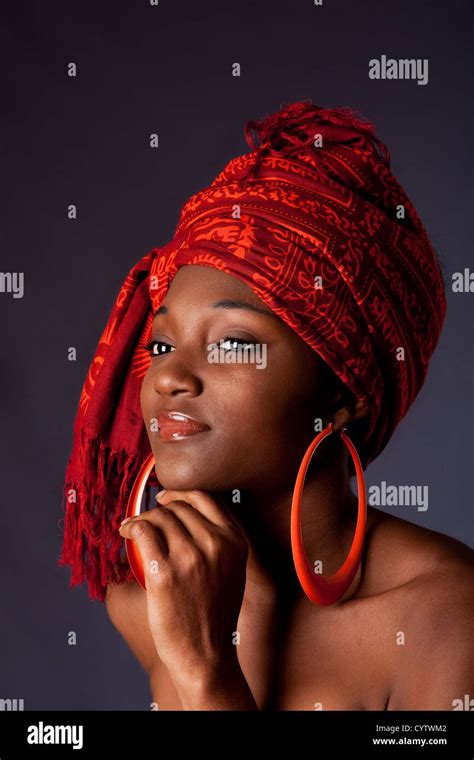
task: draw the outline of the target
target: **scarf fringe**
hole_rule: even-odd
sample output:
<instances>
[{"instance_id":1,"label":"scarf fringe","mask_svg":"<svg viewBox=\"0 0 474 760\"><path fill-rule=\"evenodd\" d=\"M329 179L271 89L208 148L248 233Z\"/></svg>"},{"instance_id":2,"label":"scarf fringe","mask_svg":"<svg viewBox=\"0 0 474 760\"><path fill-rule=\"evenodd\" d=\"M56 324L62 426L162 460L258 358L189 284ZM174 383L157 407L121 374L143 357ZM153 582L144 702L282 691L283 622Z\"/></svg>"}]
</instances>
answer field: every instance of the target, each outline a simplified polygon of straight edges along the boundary
<instances>
[{"instance_id":1,"label":"scarf fringe","mask_svg":"<svg viewBox=\"0 0 474 760\"><path fill-rule=\"evenodd\" d=\"M123 583L133 579L133 574L126 559L120 556L124 541L118 531L125 514L129 495L144 458L123 450L114 451L98 437L91 437L82 429L80 435L80 465L85 475L82 480L78 480L71 471L71 459L69 462L63 491L64 535L61 555L58 561L59 566L69 565L72 570L70 589L86 581L90 598L104 602L108 582ZM150 490L157 478L151 477L145 487L145 507L150 505Z\"/></svg>"}]
</instances>

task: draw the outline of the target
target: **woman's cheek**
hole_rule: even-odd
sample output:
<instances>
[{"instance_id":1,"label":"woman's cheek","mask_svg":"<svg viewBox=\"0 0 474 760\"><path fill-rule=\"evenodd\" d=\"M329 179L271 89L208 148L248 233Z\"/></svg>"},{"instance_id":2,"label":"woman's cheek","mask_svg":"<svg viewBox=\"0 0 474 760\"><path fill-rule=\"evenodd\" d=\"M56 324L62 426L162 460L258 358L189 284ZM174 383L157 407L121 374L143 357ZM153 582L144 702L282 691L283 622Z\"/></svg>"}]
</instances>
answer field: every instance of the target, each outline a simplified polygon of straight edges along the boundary
<instances>
[{"instance_id":1,"label":"woman's cheek","mask_svg":"<svg viewBox=\"0 0 474 760\"><path fill-rule=\"evenodd\" d=\"M150 433L150 426L152 414L152 386L153 380L149 371L145 376L142 383L140 391L140 404L142 416L149 436Z\"/></svg>"}]
</instances>

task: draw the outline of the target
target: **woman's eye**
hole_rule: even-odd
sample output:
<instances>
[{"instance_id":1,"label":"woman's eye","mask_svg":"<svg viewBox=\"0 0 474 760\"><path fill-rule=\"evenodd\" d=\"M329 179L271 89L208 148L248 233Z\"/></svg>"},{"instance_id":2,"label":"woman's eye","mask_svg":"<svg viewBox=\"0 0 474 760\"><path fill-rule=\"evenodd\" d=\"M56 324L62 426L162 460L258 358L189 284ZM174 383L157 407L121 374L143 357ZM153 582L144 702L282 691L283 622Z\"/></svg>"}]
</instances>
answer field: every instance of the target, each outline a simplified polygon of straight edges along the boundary
<instances>
[{"instance_id":1,"label":"woman's eye","mask_svg":"<svg viewBox=\"0 0 474 760\"><path fill-rule=\"evenodd\" d=\"M243 339L235 338L228 336L221 341L220 346L222 348L225 350L236 350L236 345L230 345L226 348L226 344L239 344L243 346L247 346L256 345L252 341L248 341Z\"/></svg>"},{"instance_id":2,"label":"woman's eye","mask_svg":"<svg viewBox=\"0 0 474 760\"><path fill-rule=\"evenodd\" d=\"M166 355L167 351L165 350L168 348L176 350L173 346L163 341L152 339L143 347L153 356ZM254 342L228 336L222 339L219 345L223 350L230 351L237 350L238 345L245 346L257 345Z\"/></svg>"},{"instance_id":3,"label":"woman's eye","mask_svg":"<svg viewBox=\"0 0 474 760\"><path fill-rule=\"evenodd\" d=\"M158 356L166 354L166 347L175 348L169 344L165 342L152 339L143 347L153 356Z\"/></svg>"}]
</instances>

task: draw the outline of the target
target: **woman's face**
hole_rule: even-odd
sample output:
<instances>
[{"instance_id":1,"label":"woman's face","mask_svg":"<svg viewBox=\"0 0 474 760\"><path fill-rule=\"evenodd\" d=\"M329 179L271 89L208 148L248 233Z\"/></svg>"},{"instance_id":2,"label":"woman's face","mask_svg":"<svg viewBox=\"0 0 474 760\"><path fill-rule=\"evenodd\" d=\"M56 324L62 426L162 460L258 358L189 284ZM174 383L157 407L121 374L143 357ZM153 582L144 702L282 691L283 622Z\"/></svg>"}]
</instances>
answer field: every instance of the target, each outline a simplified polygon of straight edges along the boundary
<instances>
[{"instance_id":1,"label":"woman's face","mask_svg":"<svg viewBox=\"0 0 474 760\"><path fill-rule=\"evenodd\" d=\"M315 436L314 419L320 416L326 424L328 417L328 375L319 356L262 302L244 282L214 268L189 264L178 270L162 303L167 312L155 316L150 339L158 342L152 350L151 363L143 381L140 400L142 412L156 464L156 476L164 488L227 491L246 489L255 492L277 490L294 484L295 475L306 449ZM156 428L159 415L171 411L182 412L207 425L209 430L177 440L163 440ZM229 363L225 357L238 356L244 344L253 344L254 361ZM221 352L209 350L229 338L222 346ZM247 308L232 305L232 301L248 304Z\"/></svg>"}]
</instances>

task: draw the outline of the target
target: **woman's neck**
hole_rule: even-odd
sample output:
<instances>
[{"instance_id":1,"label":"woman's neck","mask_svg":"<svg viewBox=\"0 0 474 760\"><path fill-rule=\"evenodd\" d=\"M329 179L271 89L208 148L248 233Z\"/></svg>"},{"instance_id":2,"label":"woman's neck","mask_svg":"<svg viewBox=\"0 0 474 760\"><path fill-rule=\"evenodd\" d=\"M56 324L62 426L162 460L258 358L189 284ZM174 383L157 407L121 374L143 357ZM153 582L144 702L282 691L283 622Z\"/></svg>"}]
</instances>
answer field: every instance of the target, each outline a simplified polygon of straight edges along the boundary
<instances>
[{"instance_id":1,"label":"woman's neck","mask_svg":"<svg viewBox=\"0 0 474 760\"><path fill-rule=\"evenodd\" d=\"M250 548L247 566L247 592L259 595L276 591L290 597L299 597L303 592L296 574L291 551L290 520L294 481L286 487L271 491L267 488L257 492L242 492L240 504L227 504L246 533ZM353 538L357 517L357 497L352 491L345 463L339 462L308 476L304 484L301 512L301 521L304 544L310 565L319 561L323 564L317 568L325 576L335 573L347 557Z\"/></svg>"}]
</instances>

